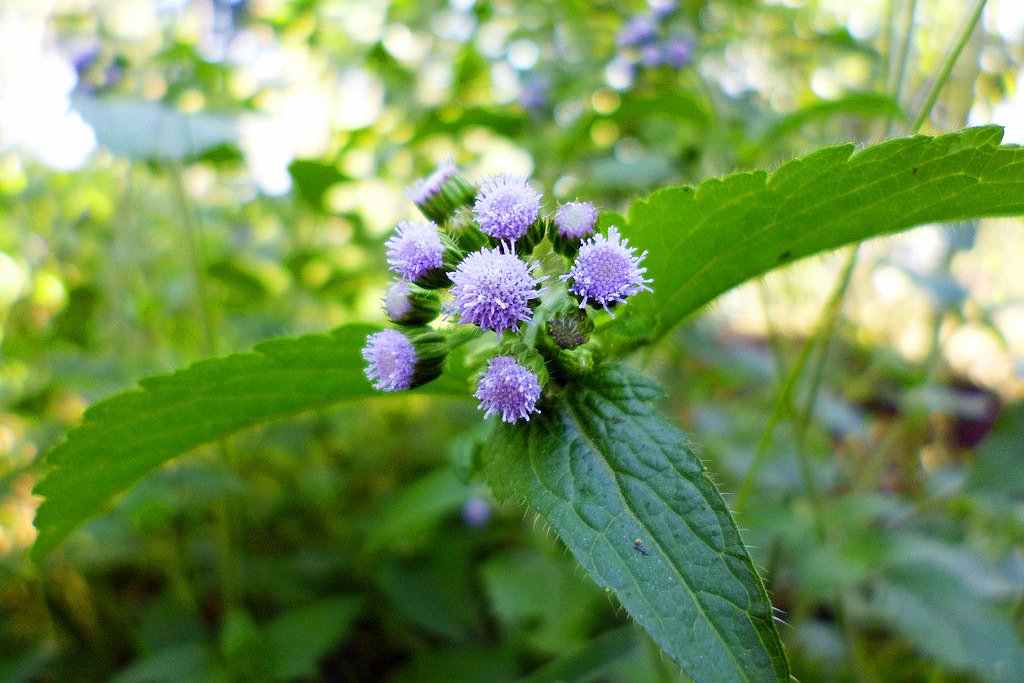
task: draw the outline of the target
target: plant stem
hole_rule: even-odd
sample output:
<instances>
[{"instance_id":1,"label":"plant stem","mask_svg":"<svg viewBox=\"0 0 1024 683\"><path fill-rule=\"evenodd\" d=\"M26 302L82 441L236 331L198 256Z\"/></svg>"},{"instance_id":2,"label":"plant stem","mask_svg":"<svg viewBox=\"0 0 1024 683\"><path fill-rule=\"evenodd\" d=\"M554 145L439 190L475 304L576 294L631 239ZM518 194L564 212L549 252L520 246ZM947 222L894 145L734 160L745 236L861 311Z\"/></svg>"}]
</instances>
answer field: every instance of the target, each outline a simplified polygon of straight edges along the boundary
<instances>
[{"instance_id":1,"label":"plant stem","mask_svg":"<svg viewBox=\"0 0 1024 683\"><path fill-rule=\"evenodd\" d=\"M811 351L823 339L827 329L831 333L840 304L849 282L858 248L854 248L843 275L822 311L816 329L803 345L797 358L786 379L771 415L759 441L752 461L738 491L733 508L738 512L743 509L752 491L754 481L762 463L763 457L771 440L774 427L782 417L793 414L793 400L796 384L801 375ZM807 410L811 410L813 404L809 403Z\"/></svg>"},{"instance_id":2,"label":"plant stem","mask_svg":"<svg viewBox=\"0 0 1024 683\"><path fill-rule=\"evenodd\" d=\"M949 55L936 81L929 92L924 104L913 124L911 132L915 134L919 131L928 117L942 89L948 80L954 66L978 24L987 0L979 0L972 14L953 49Z\"/></svg>"},{"instance_id":3,"label":"plant stem","mask_svg":"<svg viewBox=\"0 0 1024 683\"><path fill-rule=\"evenodd\" d=\"M907 13L906 28L900 50L900 58L897 63L897 70L892 87L893 98L898 104L903 90L906 72L906 68L909 58L915 25L917 0L911 0Z\"/></svg>"}]
</instances>

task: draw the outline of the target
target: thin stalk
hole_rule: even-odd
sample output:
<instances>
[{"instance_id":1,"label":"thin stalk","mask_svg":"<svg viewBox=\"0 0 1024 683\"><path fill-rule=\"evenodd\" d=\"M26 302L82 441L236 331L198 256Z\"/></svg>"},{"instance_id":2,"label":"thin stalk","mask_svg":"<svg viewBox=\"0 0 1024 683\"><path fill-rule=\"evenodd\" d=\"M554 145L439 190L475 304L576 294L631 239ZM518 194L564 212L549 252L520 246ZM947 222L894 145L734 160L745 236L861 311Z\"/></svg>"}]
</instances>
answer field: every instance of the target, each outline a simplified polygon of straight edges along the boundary
<instances>
[{"instance_id":1,"label":"thin stalk","mask_svg":"<svg viewBox=\"0 0 1024 683\"><path fill-rule=\"evenodd\" d=\"M204 355L216 356L219 343L214 315L209 303L209 283L206 272L207 256L205 250L202 228L194 217L194 211L185 188L180 167L175 165L169 168L169 178L180 208L180 218L188 245L196 288L197 302L200 313Z\"/></svg>"},{"instance_id":2,"label":"thin stalk","mask_svg":"<svg viewBox=\"0 0 1024 683\"><path fill-rule=\"evenodd\" d=\"M851 252L839 282L825 311L819 330L822 343L822 348L813 372L807 400L800 415L794 424L795 447L806 496L811 507L815 531L819 541L825 541L826 532L821 510L821 502L813 477L813 469L806 443L807 427L818 395L840 311L850 283L859 252L859 244Z\"/></svg>"},{"instance_id":3,"label":"thin stalk","mask_svg":"<svg viewBox=\"0 0 1024 683\"><path fill-rule=\"evenodd\" d=\"M805 342L796 361L788 374L764 431L760 439L752 461L738 491L734 504L735 511L740 511L744 508L752 491L754 481L762 463L763 457L771 440L774 427L782 417L793 414L793 398L796 386L811 352L826 332L829 320L835 320L832 311L838 309L849 282L849 277L843 277L824 306L814 333ZM856 247L851 257L852 262L857 251ZM852 266L848 262L847 269L852 271Z\"/></svg>"},{"instance_id":4,"label":"thin stalk","mask_svg":"<svg viewBox=\"0 0 1024 683\"><path fill-rule=\"evenodd\" d=\"M180 166L172 164L168 173L180 210L180 220L188 243L200 315L200 324L203 336L204 356L217 356L219 344L216 321L209 300L209 283L206 272L208 262L205 247L205 237L200 222L195 219L194 210L186 191ZM216 511L215 533L222 560L221 587L224 603L228 607L237 604L240 581L239 563L234 548L232 528L234 519L229 501L224 498ZM230 472L234 471L230 465L231 456L225 439L219 439L216 445L221 466Z\"/></svg>"},{"instance_id":5,"label":"thin stalk","mask_svg":"<svg viewBox=\"0 0 1024 683\"><path fill-rule=\"evenodd\" d=\"M916 20L916 12L917 0L911 0L907 10L906 29L900 49L900 57L897 63L897 70L893 84L893 99L898 103L902 95L905 80L906 68L909 58Z\"/></svg>"},{"instance_id":6,"label":"thin stalk","mask_svg":"<svg viewBox=\"0 0 1024 683\"><path fill-rule=\"evenodd\" d=\"M940 93L947 81L955 64L974 31L980 19L987 0L979 0L957 42L947 59L936 81L932 87L919 114L913 123L911 132L917 134L928 117Z\"/></svg>"}]
</instances>

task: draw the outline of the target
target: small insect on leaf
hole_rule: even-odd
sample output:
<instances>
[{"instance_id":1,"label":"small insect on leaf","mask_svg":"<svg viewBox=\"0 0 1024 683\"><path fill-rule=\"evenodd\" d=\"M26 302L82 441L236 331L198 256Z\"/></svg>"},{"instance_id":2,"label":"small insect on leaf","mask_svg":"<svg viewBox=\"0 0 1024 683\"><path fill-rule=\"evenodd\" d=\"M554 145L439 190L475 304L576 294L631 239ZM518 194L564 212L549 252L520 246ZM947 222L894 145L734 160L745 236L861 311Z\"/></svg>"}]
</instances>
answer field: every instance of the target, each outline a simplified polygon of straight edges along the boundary
<instances>
[{"instance_id":1,"label":"small insect on leaf","mask_svg":"<svg viewBox=\"0 0 1024 683\"><path fill-rule=\"evenodd\" d=\"M637 538L634 542L634 548L643 555L647 555L648 553L647 549L642 545L642 539Z\"/></svg>"}]
</instances>

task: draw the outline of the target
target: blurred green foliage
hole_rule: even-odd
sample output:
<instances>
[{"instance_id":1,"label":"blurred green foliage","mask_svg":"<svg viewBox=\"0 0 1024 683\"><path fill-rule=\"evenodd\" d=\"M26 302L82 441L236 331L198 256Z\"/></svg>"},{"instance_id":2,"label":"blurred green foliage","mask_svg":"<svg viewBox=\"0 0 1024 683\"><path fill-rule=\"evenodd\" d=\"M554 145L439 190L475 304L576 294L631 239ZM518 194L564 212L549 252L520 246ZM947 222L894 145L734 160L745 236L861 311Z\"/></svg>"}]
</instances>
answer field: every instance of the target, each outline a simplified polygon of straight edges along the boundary
<instances>
[{"instance_id":1,"label":"blurred green foliage","mask_svg":"<svg viewBox=\"0 0 1024 683\"><path fill-rule=\"evenodd\" d=\"M96 400L202 357L247 349L267 337L317 332L357 320L380 320L377 297L384 281L382 236L413 209L400 190L450 152L476 176L504 168L533 175L559 201L585 197L612 211L658 187L779 163L829 143L872 140L907 129L969 8L954 2L921 3L908 59L899 56L910 2L874 3L867 19L839 3L686 0L661 30L693 39L694 59L684 67L644 66L633 49L616 46L616 35L643 3L246 1L87 3L36 15L27 1L4 3L4 36L48 35L40 48L74 66L72 105L94 129L101 149L72 171L47 168L0 124L0 466L0 681L357 681L678 681L678 671L583 572L557 539L513 502L496 504L474 478L479 417L472 402L415 395L360 402L243 433L151 474L39 566L27 560L42 457ZM947 363L948 328L970 324L999 340L1010 358L1022 358L1004 314L1018 309L1007 266L990 274L1012 292L995 305L952 275L957 256L969 256L980 228L974 223L940 231L940 253L931 271L904 264L928 321L925 353L913 357L851 313L841 317L831 344L817 346L822 381L801 374L794 418L774 429L752 492L736 514L772 597L795 676L802 681L1019 681L1024 615L1024 511L1020 456L1023 420L1017 384L967 378ZM738 491L805 335L783 326L787 282L766 297L767 335L751 338L714 312L691 320L640 359L671 396L661 407L684 425L723 491ZM968 46L925 132L952 131L1013 94L1023 47L991 17ZM33 74L13 39L1 44L0 86ZM799 458L809 464L815 496L804 487ZM868 278L899 259L873 262Z\"/></svg>"}]
</instances>

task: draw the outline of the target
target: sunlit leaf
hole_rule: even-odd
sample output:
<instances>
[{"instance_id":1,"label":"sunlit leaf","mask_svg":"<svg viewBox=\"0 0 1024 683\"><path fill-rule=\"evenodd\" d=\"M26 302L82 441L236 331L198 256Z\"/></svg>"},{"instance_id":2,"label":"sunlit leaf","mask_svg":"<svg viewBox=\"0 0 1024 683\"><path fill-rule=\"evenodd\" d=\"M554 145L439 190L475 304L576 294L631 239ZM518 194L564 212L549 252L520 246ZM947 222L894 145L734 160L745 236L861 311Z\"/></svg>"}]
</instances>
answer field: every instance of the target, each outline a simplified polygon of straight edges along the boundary
<instances>
[{"instance_id":1,"label":"sunlit leaf","mask_svg":"<svg viewBox=\"0 0 1024 683\"><path fill-rule=\"evenodd\" d=\"M47 454L48 471L33 492L46 498L39 507L34 521L39 534L32 548L33 557L41 559L81 523L104 509L139 477L178 455L247 427L304 411L323 408L341 401L381 395L365 379L360 351L367 335L378 328L366 325L347 325L329 333L266 341L256 346L254 351L201 361L175 373L141 380L141 388L119 394L93 405L86 413L83 424L70 432L67 439ZM466 378L457 373L446 375L417 391L457 395L466 393Z\"/></svg>"},{"instance_id":2,"label":"sunlit leaf","mask_svg":"<svg viewBox=\"0 0 1024 683\"><path fill-rule=\"evenodd\" d=\"M885 142L854 154L854 144L825 148L787 163L771 174L761 171L733 174L721 179L709 179L698 186L666 188L631 204L623 232L632 244L649 251L645 264L655 292L638 294L609 327L632 343L638 336L654 342L684 318L734 286L794 260L873 237L931 222L983 217L1024 214L1024 148L999 145L1003 129L990 125L939 137L918 136Z\"/></svg>"}]
</instances>

